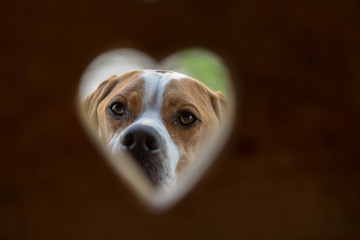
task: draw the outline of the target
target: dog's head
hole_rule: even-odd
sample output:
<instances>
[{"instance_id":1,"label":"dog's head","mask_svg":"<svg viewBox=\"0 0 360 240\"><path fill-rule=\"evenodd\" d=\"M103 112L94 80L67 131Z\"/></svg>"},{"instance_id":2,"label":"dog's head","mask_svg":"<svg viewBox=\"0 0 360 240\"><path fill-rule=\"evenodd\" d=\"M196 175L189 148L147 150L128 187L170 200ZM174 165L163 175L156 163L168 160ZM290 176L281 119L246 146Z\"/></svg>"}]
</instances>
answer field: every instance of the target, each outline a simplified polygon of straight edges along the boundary
<instances>
[{"instance_id":1,"label":"dog's head","mask_svg":"<svg viewBox=\"0 0 360 240\"><path fill-rule=\"evenodd\" d=\"M194 156L210 135L218 128L223 116L227 100L221 92L214 92L198 81L182 74L168 71L144 70L126 73L120 76L113 76L99 85L97 89L83 101L83 106L90 124L115 155L125 151L131 154L144 170L146 174L154 185L158 187L168 187L173 186L185 168L195 161Z\"/></svg>"}]
</instances>

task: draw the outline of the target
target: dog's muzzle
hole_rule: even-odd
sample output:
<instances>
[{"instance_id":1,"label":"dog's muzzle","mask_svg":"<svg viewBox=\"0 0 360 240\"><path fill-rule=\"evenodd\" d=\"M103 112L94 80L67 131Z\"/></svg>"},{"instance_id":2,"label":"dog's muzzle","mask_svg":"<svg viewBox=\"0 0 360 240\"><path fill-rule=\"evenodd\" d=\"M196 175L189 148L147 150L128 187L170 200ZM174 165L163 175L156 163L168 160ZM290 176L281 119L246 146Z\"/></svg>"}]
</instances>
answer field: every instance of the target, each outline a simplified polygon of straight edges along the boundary
<instances>
[{"instance_id":1,"label":"dog's muzzle","mask_svg":"<svg viewBox=\"0 0 360 240\"><path fill-rule=\"evenodd\" d=\"M148 176L154 185L159 185L164 179L164 172L163 161L165 154L164 141L160 134L151 126L138 124L130 127L123 133L120 139L121 146L129 152L135 159L145 171Z\"/></svg>"}]
</instances>

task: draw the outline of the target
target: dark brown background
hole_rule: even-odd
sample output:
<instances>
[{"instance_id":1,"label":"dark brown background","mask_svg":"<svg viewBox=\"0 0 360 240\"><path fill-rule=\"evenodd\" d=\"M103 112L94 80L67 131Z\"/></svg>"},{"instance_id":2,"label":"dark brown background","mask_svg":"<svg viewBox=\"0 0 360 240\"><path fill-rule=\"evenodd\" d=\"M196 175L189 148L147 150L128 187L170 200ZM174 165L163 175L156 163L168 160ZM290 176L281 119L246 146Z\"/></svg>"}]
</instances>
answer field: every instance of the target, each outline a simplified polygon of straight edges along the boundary
<instances>
[{"instance_id":1,"label":"dark brown background","mask_svg":"<svg viewBox=\"0 0 360 240\"><path fill-rule=\"evenodd\" d=\"M32 1L0 1L1 140L0 189L0 239L257 239L360 239L360 234L360 147L360 53L359 2L350 0L255 1L159 1L155 2L131 1L88 1L36 0ZM206 48L221 55L229 65L238 94L238 109L235 129L227 147L206 176L185 199L163 214L153 214L143 207L133 195L105 163L89 141L78 121L74 106L75 96L80 76L89 62L103 51L116 47L131 47L139 49L159 59L179 50L193 46Z\"/></svg>"}]
</instances>

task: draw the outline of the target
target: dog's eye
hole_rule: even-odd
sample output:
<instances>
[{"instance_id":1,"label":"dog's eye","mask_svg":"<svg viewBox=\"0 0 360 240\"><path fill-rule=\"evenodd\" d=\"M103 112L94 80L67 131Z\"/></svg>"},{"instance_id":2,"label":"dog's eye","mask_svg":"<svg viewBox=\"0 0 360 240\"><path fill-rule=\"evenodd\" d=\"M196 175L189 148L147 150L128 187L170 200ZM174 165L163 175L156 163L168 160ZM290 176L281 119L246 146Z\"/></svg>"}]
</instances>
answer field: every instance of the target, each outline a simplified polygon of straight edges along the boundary
<instances>
[{"instance_id":1,"label":"dog's eye","mask_svg":"<svg viewBox=\"0 0 360 240\"><path fill-rule=\"evenodd\" d=\"M179 117L179 122L183 125L189 125L195 122L197 119L193 113L185 111L187 112L182 112Z\"/></svg>"},{"instance_id":2,"label":"dog's eye","mask_svg":"<svg viewBox=\"0 0 360 240\"><path fill-rule=\"evenodd\" d=\"M114 103L110 106L111 111L115 114L120 116L125 114L126 112L125 106L121 103L118 102Z\"/></svg>"}]
</instances>

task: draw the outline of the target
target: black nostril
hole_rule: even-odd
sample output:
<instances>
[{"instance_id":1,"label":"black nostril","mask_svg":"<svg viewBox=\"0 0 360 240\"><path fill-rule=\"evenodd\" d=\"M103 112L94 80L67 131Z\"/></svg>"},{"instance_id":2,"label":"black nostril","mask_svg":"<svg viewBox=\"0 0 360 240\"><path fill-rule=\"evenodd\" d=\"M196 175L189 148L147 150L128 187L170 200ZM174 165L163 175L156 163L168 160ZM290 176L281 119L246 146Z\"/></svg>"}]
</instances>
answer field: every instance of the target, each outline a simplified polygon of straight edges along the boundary
<instances>
[{"instance_id":1,"label":"black nostril","mask_svg":"<svg viewBox=\"0 0 360 240\"><path fill-rule=\"evenodd\" d=\"M131 148L135 145L135 138L134 133L129 133L127 134L126 134L124 138L122 140L122 144L128 148L130 149Z\"/></svg>"},{"instance_id":2,"label":"black nostril","mask_svg":"<svg viewBox=\"0 0 360 240\"><path fill-rule=\"evenodd\" d=\"M152 136L150 135L146 137L144 143L144 148L148 151L154 151L159 149L159 144L157 140Z\"/></svg>"},{"instance_id":3,"label":"black nostril","mask_svg":"<svg viewBox=\"0 0 360 240\"><path fill-rule=\"evenodd\" d=\"M120 140L123 147L131 151L132 152L136 152L137 154L143 152L148 152L155 153L159 151L161 147L161 137L157 131L151 127L150 126L138 125L137 125L132 127L127 130L126 131Z\"/></svg>"}]
</instances>

